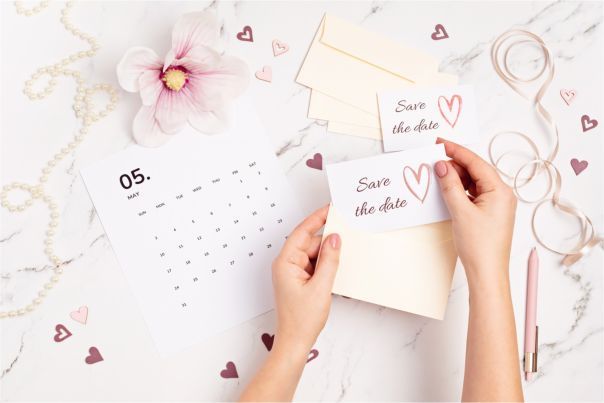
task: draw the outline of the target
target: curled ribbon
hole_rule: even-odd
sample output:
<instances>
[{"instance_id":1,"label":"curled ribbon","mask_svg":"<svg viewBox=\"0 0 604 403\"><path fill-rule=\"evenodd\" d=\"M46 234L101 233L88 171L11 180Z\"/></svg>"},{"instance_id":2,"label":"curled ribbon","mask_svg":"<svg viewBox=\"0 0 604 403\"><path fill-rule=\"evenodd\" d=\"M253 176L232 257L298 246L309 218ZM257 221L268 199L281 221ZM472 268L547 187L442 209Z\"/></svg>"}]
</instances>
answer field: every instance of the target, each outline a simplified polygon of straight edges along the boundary
<instances>
[{"instance_id":1,"label":"curled ribbon","mask_svg":"<svg viewBox=\"0 0 604 403\"><path fill-rule=\"evenodd\" d=\"M548 133L553 134L553 146L547 157L542 157L535 142L527 134L516 131L506 131L495 134L491 140L488 148L490 160L500 175L512 182L513 190L520 201L536 204L532 212L531 225L533 234L538 243L547 250L564 256L562 264L570 266L586 255L597 245L604 248L604 239L596 234L591 219L571 203L560 199L562 179L559 171L553 162L558 153L560 140L557 124L551 115L541 103L542 99L553 79L555 68L551 54L544 41L538 36L526 30L515 29L504 32L496 39L491 48L491 61L498 76L514 91L532 104L538 115L549 128ZM581 226L575 245L567 250L561 250L548 244L540 237L536 222L537 214L542 207L548 204L559 211L575 217ZM524 78L513 73L509 64L509 55L512 48L522 44L536 46L541 50L543 57L543 66L534 75ZM501 162L519 151L509 150L495 157L494 144L503 136L513 136L524 141L528 145L532 158L512 173L501 168ZM542 173L546 174L548 184L542 196L536 199L530 200L521 195L520 188L530 183ZM521 90L521 86L535 83L540 79L544 80L533 98L527 96Z\"/></svg>"}]
</instances>

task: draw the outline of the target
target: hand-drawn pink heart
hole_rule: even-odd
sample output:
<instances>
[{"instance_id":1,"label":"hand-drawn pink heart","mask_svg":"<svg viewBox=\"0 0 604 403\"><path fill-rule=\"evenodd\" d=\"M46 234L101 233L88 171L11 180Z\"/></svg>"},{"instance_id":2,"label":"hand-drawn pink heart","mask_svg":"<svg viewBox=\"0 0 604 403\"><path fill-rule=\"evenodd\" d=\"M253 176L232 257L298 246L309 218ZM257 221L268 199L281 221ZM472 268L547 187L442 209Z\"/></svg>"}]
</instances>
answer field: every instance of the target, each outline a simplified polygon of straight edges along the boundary
<instances>
[{"instance_id":1,"label":"hand-drawn pink heart","mask_svg":"<svg viewBox=\"0 0 604 403\"><path fill-rule=\"evenodd\" d=\"M314 349L312 349L309 353L308 357L307 362L308 363L313 360L317 358L319 354L318 350Z\"/></svg>"},{"instance_id":2,"label":"hand-drawn pink heart","mask_svg":"<svg viewBox=\"0 0 604 403\"><path fill-rule=\"evenodd\" d=\"M419 167L417 172L412 168L406 165L403 170L403 175L404 181L407 187L412 194L422 203L424 202L429 190L430 180L431 175L430 172L430 168L428 164L422 163ZM422 182L422 178L424 169L426 173L427 179ZM408 173L412 173L415 179L408 179Z\"/></svg>"},{"instance_id":3,"label":"hand-drawn pink heart","mask_svg":"<svg viewBox=\"0 0 604 403\"><path fill-rule=\"evenodd\" d=\"M594 128L598 126L598 122L596 119L592 119L587 115L583 115L581 118L582 129L584 133L585 132Z\"/></svg>"},{"instance_id":4,"label":"hand-drawn pink heart","mask_svg":"<svg viewBox=\"0 0 604 403\"><path fill-rule=\"evenodd\" d=\"M72 334L63 324L56 324L55 329L56 333L53 338L55 342L61 342L73 335Z\"/></svg>"},{"instance_id":5,"label":"hand-drawn pink heart","mask_svg":"<svg viewBox=\"0 0 604 403\"><path fill-rule=\"evenodd\" d=\"M93 364L104 360L99 351L98 348L93 346L89 348L89 355L85 358L85 362L88 364Z\"/></svg>"},{"instance_id":6,"label":"hand-drawn pink heart","mask_svg":"<svg viewBox=\"0 0 604 403\"><path fill-rule=\"evenodd\" d=\"M81 306L77 311L73 311L70 313L70 317L74 320L82 324L86 324L87 320L88 312L88 307L86 306Z\"/></svg>"},{"instance_id":7,"label":"hand-drawn pink heart","mask_svg":"<svg viewBox=\"0 0 604 403\"><path fill-rule=\"evenodd\" d=\"M242 31L238 33L237 34L236 36L240 41L253 42L253 35L252 28L249 26L244 26Z\"/></svg>"},{"instance_id":8,"label":"hand-drawn pink heart","mask_svg":"<svg viewBox=\"0 0 604 403\"><path fill-rule=\"evenodd\" d=\"M574 171L576 175L578 175L584 170L588 167L588 162L584 160L582 161L577 160L579 159L573 158L571 161L571 166Z\"/></svg>"},{"instance_id":9,"label":"hand-drawn pink heart","mask_svg":"<svg viewBox=\"0 0 604 403\"><path fill-rule=\"evenodd\" d=\"M272 70L270 66L263 66L263 69L256 72L255 75L257 79L271 83L272 79Z\"/></svg>"},{"instance_id":10,"label":"hand-drawn pink heart","mask_svg":"<svg viewBox=\"0 0 604 403\"><path fill-rule=\"evenodd\" d=\"M311 168L317 169L318 170L322 170L323 160L322 155L319 153L315 153L312 159L308 159L306 162L306 165Z\"/></svg>"},{"instance_id":11,"label":"hand-drawn pink heart","mask_svg":"<svg viewBox=\"0 0 604 403\"><path fill-rule=\"evenodd\" d=\"M440 40L445 39L450 37L442 24L438 24L436 25L435 26L435 31L431 34L431 38L434 40Z\"/></svg>"},{"instance_id":12,"label":"hand-drawn pink heart","mask_svg":"<svg viewBox=\"0 0 604 403\"><path fill-rule=\"evenodd\" d=\"M576 95L576 91L575 90L571 90L561 89L560 94L563 99L567 105L570 105Z\"/></svg>"},{"instance_id":13,"label":"hand-drawn pink heart","mask_svg":"<svg viewBox=\"0 0 604 403\"><path fill-rule=\"evenodd\" d=\"M454 128L459 118L462 108L462 103L463 101L460 95L454 94L449 101L445 96L439 96L438 101L438 107L441 114L448 124L453 128Z\"/></svg>"},{"instance_id":14,"label":"hand-drawn pink heart","mask_svg":"<svg viewBox=\"0 0 604 403\"><path fill-rule=\"evenodd\" d=\"M289 49L289 45L277 39L274 39L272 43L273 52L275 57L287 52Z\"/></svg>"},{"instance_id":15,"label":"hand-drawn pink heart","mask_svg":"<svg viewBox=\"0 0 604 403\"><path fill-rule=\"evenodd\" d=\"M234 363L230 361L226 363L226 368L221 371L220 374L221 377L226 379L233 378L238 378L238 375L236 367Z\"/></svg>"},{"instance_id":16,"label":"hand-drawn pink heart","mask_svg":"<svg viewBox=\"0 0 604 403\"><path fill-rule=\"evenodd\" d=\"M275 336L267 333L263 333L265 334L262 334L261 339L268 351L271 351L273 346Z\"/></svg>"}]
</instances>

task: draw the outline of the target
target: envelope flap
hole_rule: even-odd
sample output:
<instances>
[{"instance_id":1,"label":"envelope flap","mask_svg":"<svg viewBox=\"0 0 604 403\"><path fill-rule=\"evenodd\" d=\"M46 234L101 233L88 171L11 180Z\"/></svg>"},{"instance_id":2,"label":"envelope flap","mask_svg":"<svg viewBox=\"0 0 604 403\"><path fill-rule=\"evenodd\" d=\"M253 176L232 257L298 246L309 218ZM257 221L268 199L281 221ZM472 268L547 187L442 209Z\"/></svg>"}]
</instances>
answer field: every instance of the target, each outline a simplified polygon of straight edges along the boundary
<instances>
[{"instance_id":1,"label":"envelope flap","mask_svg":"<svg viewBox=\"0 0 604 403\"><path fill-rule=\"evenodd\" d=\"M384 36L372 32L330 15L326 15L322 34L320 40L324 44L358 59L413 82L417 81L428 73L438 71L438 64L436 59L429 55L391 40Z\"/></svg>"}]
</instances>

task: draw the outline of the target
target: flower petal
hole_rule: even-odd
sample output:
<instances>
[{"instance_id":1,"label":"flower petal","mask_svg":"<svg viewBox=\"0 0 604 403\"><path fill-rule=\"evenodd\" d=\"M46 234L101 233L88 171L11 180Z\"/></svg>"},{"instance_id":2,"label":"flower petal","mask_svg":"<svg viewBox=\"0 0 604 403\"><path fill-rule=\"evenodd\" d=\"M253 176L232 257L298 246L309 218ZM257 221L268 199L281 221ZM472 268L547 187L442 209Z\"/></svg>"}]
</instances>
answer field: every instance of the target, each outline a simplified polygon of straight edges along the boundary
<instances>
[{"instance_id":1,"label":"flower petal","mask_svg":"<svg viewBox=\"0 0 604 403\"><path fill-rule=\"evenodd\" d=\"M197 61L188 57L184 65L190 72L187 84L187 88L192 94L196 104L201 110L210 111L224 108L228 102L235 98L243 93L249 84L249 70L247 64L240 59L230 56L220 56L217 63L209 69L204 69L195 64Z\"/></svg>"},{"instance_id":2,"label":"flower petal","mask_svg":"<svg viewBox=\"0 0 604 403\"><path fill-rule=\"evenodd\" d=\"M163 83L160 78L161 72L160 70L145 70L140 76L138 82L139 83L140 95L143 105L149 106L155 104L159 97L164 87Z\"/></svg>"},{"instance_id":3,"label":"flower petal","mask_svg":"<svg viewBox=\"0 0 604 403\"><path fill-rule=\"evenodd\" d=\"M160 69L162 65L161 60L153 50L142 47L133 47L126 52L118 64L116 68L117 75L120 86L125 90L131 92L135 92L139 91L139 84L138 80L143 71Z\"/></svg>"},{"instance_id":4,"label":"flower petal","mask_svg":"<svg viewBox=\"0 0 604 403\"><path fill-rule=\"evenodd\" d=\"M189 124L197 130L203 133L212 134L222 132L229 126L229 117L225 110L206 111L196 110L189 115L188 120Z\"/></svg>"},{"instance_id":5,"label":"flower petal","mask_svg":"<svg viewBox=\"0 0 604 403\"><path fill-rule=\"evenodd\" d=\"M173 134L181 130L186 123L188 115L195 109L195 107L189 91L185 87L179 91L175 91L164 88L158 99L156 106L155 117L163 132L167 134Z\"/></svg>"},{"instance_id":6,"label":"flower petal","mask_svg":"<svg viewBox=\"0 0 604 403\"><path fill-rule=\"evenodd\" d=\"M158 147L164 143L172 137L162 132L154 116L155 114L155 107L143 106L138 112L133 121L133 137L138 144L147 147Z\"/></svg>"},{"instance_id":7,"label":"flower petal","mask_svg":"<svg viewBox=\"0 0 604 403\"><path fill-rule=\"evenodd\" d=\"M199 45L213 46L219 37L219 26L218 21L214 13L210 11L197 12L184 14L177 22L174 27L172 33L172 49L177 59L181 58L186 55L189 50L193 47Z\"/></svg>"}]
</instances>

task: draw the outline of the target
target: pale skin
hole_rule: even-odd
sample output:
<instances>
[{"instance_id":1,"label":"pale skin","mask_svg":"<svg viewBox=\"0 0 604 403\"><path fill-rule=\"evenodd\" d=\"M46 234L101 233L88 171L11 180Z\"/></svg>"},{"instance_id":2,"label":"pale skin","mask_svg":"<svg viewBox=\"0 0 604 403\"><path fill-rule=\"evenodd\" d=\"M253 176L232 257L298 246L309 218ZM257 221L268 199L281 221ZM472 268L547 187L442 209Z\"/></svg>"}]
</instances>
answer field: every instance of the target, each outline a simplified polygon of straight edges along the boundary
<instances>
[{"instance_id":1,"label":"pale skin","mask_svg":"<svg viewBox=\"0 0 604 403\"><path fill-rule=\"evenodd\" d=\"M515 325L509 285L509 258L516 206L516 199L511 189L502 182L493 167L469 150L455 143L438 140L444 143L447 155L451 160L438 162L434 168L446 204L450 212L456 249L465 269L469 290L469 316L463 389L461 397L463 401L523 401ZM331 304L331 291L338 266L341 240L338 234L329 234L321 245L321 236L316 234L325 223L328 210L327 205L313 213L292 232L272 267L277 313L277 329L273 348L264 364L241 395L241 401L291 401L293 397L309 353L326 322Z\"/></svg>"}]
</instances>

